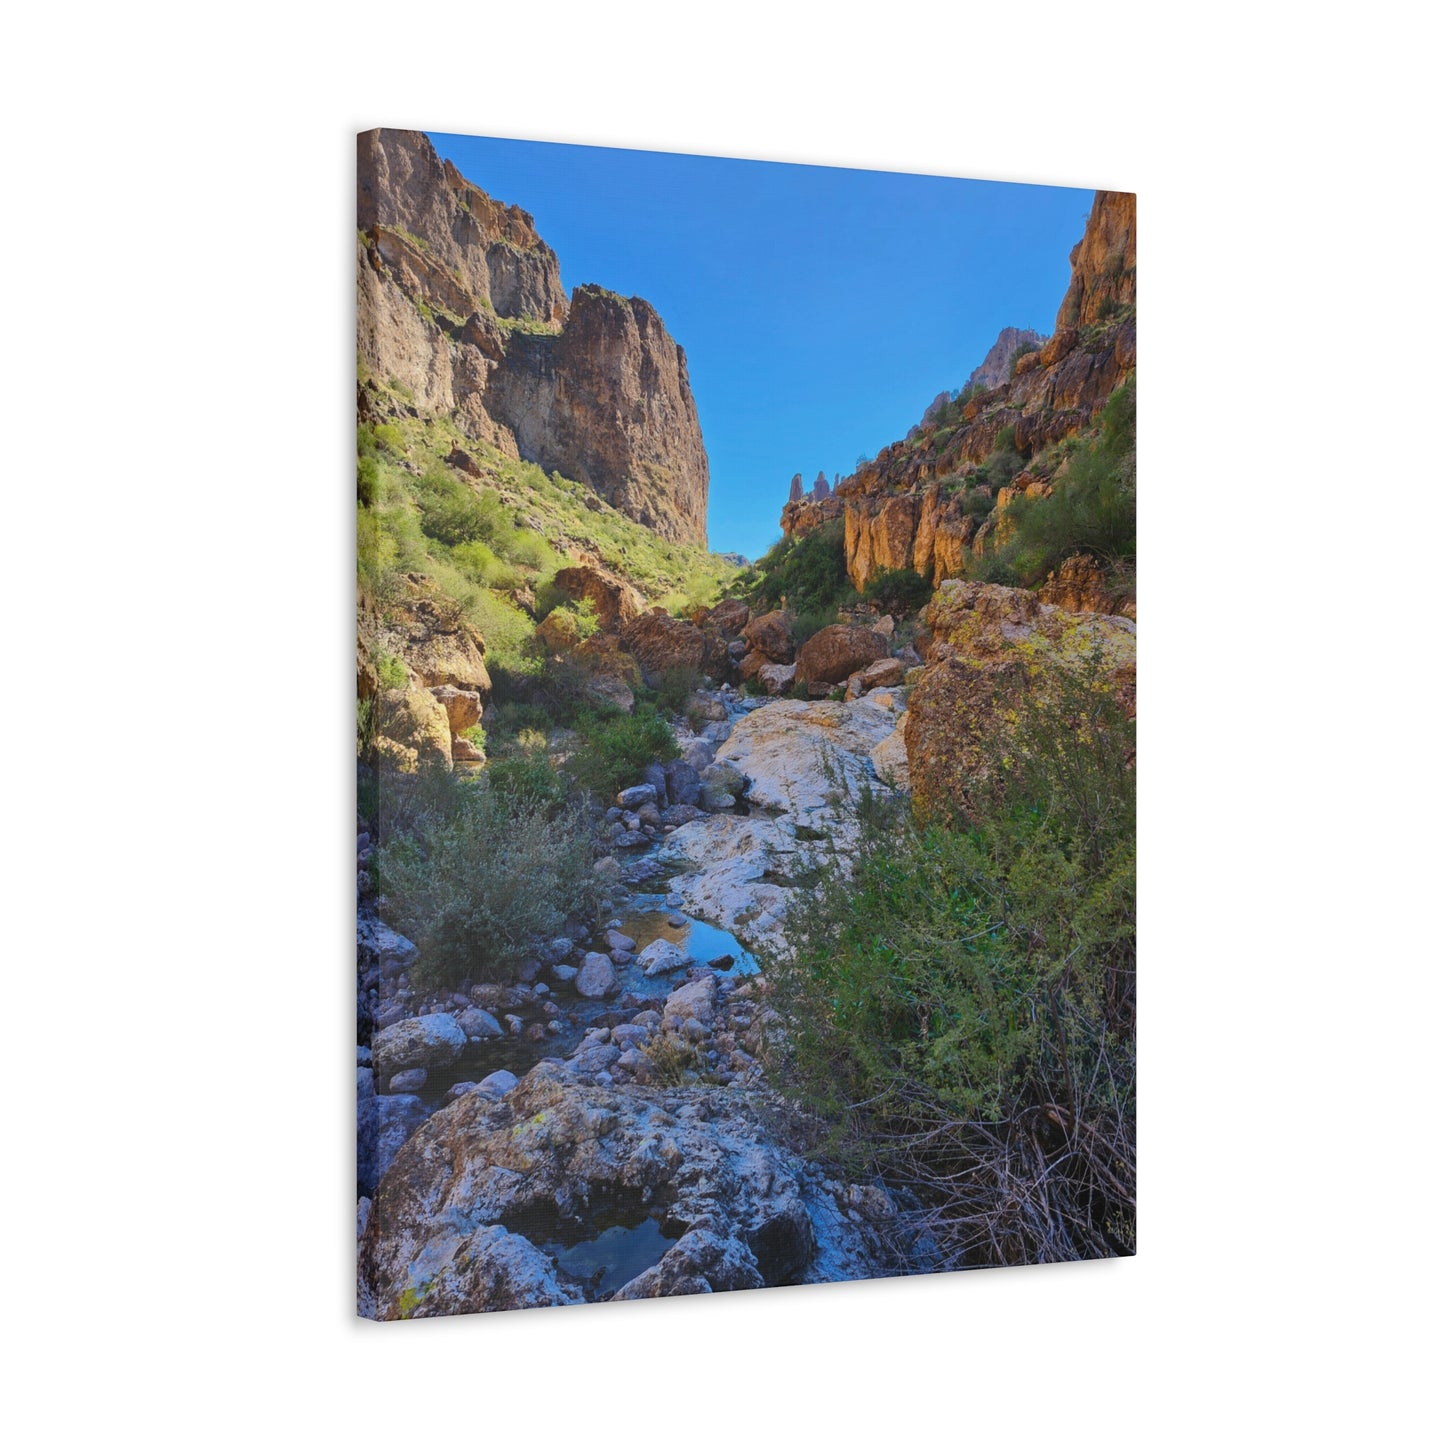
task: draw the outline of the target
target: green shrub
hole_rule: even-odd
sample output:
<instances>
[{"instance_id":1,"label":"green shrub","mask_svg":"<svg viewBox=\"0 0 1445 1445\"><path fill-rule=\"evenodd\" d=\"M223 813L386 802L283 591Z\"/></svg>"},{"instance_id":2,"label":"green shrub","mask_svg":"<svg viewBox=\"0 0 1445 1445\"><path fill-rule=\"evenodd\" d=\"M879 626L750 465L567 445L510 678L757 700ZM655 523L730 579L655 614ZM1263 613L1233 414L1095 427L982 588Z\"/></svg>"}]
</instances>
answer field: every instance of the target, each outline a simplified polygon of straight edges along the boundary
<instances>
[{"instance_id":1,"label":"green shrub","mask_svg":"<svg viewBox=\"0 0 1445 1445\"><path fill-rule=\"evenodd\" d=\"M814 608L806 608L792 613L790 619L791 634L795 642L800 645L825 627L836 623L839 619L839 608L837 604L827 604Z\"/></svg>"},{"instance_id":2,"label":"green shrub","mask_svg":"<svg viewBox=\"0 0 1445 1445\"><path fill-rule=\"evenodd\" d=\"M881 569L873 575L865 585L862 595L865 601L876 605L889 614L897 616L910 615L918 611L931 600L932 588L931 576L923 576L908 568L898 569Z\"/></svg>"},{"instance_id":3,"label":"green shrub","mask_svg":"<svg viewBox=\"0 0 1445 1445\"><path fill-rule=\"evenodd\" d=\"M752 600L766 609L778 608L785 602L798 615L833 611L854 592L847 575L844 551L844 521L838 518L791 540L785 539L777 543L755 566L761 577Z\"/></svg>"},{"instance_id":4,"label":"green shrub","mask_svg":"<svg viewBox=\"0 0 1445 1445\"><path fill-rule=\"evenodd\" d=\"M654 691L658 706L671 715L685 713L694 695L703 683L702 675L698 670L683 665L666 669L661 673Z\"/></svg>"},{"instance_id":5,"label":"green shrub","mask_svg":"<svg viewBox=\"0 0 1445 1445\"><path fill-rule=\"evenodd\" d=\"M547 756L532 751L496 760L489 764L487 771L491 787L516 805L535 806L552 819L558 816L568 796L565 783Z\"/></svg>"},{"instance_id":6,"label":"green shrub","mask_svg":"<svg viewBox=\"0 0 1445 1445\"><path fill-rule=\"evenodd\" d=\"M523 733L545 734L552 726L552 720L544 706L535 703L510 701L489 706L487 713L490 733L495 743L510 744L518 741Z\"/></svg>"},{"instance_id":7,"label":"green shrub","mask_svg":"<svg viewBox=\"0 0 1445 1445\"><path fill-rule=\"evenodd\" d=\"M405 455L405 438L399 427L391 423L378 423L371 429L377 445L397 456Z\"/></svg>"},{"instance_id":8,"label":"green shrub","mask_svg":"<svg viewBox=\"0 0 1445 1445\"><path fill-rule=\"evenodd\" d=\"M994 501L991 494L985 494L976 490L971 486L969 490L960 503L960 508L964 516L982 517L988 515L994 509Z\"/></svg>"},{"instance_id":9,"label":"green shrub","mask_svg":"<svg viewBox=\"0 0 1445 1445\"><path fill-rule=\"evenodd\" d=\"M814 905L789 913L787 952L773 963L774 997L783 1019L791 1092L833 1127L828 1144L838 1157L913 1193L949 1266L1031 1262L1133 1252L1134 805L1132 724L1114 700L1101 660L1078 671L1050 676L1016 703L1017 725L991 743L986 760L990 786L977 789L970 818L915 818L905 805L861 800L862 839L855 866L823 870Z\"/></svg>"},{"instance_id":10,"label":"green shrub","mask_svg":"<svg viewBox=\"0 0 1445 1445\"><path fill-rule=\"evenodd\" d=\"M534 947L536 939L554 934L574 911L590 902L593 889L590 842L584 829L558 826L538 798L492 786L488 771L472 776L429 770L413 776L387 775L380 790L379 871L388 920L418 945L417 980L430 985L452 984L464 979L502 979Z\"/></svg>"},{"instance_id":11,"label":"green shrub","mask_svg":"<svg viewBox=\"0 0 1445 1445\"><path fill-rule=\"evenodd\" d=\"M403 688L408 687L409 679L405 664L391 652L381 651L376 658L376 667L380 688L385 689Z\"/></svg>"},{"instance_id":12,"label":"green shrub","mask_svg":"<svg viewBox=\"0 0 1445 1445\"><path fill-rule=\"evenodd\" d=\"M476 542L491 544L510 529L499 500L492 492L476 492L451 477L438 463L420 479L418 500L422 530L426 535L451 546Z\"/></svg>"},{"instance_id":13,"label":"green shrub","mask_svg":"<svg viewBox=\"0 0 1445 1445\"><path fill-rule=\"evenodd\" d=\"M1052 494L1045 498L1021 499L1008 509L1012 531L998 552L1013 574L1026 585L1037 585L1068 556L1087 553L1117 577L1131 576L1136 551L1135 458L1135 396L1132 376L1110 399L1101 413L1099 434L1074 448L1064 469L1054 478Z\"/></svg>"},{"instance_id":14,"label":"green shrub","mask_svg":"<svg viewBox=\"0 0 1445 1445\"><path fill-rule=\"evenodd\" d=\"M580 786L607 800L623 787L636 782L643 767L654 761L667 761L681 754L667 721L646 703L639 703L633 715L596 712L580 717L577 723L579 746L568 762L569 771Z\"/></svg>"}]
</instances>

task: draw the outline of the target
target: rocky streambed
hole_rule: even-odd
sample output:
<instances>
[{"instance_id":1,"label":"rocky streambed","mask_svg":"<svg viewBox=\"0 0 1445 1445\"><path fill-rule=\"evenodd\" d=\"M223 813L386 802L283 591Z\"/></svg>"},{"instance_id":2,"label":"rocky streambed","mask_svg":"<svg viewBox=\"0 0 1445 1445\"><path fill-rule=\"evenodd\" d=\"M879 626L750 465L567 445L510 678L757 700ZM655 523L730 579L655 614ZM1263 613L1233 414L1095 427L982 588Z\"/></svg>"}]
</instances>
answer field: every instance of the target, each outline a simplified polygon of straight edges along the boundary
<instances>
[{"instance_id":1,"label":"rocky streambed","mask_svg":"<svg viewBox=\"0 0 1445 1445\"><path fill-rule=\"evenodd\" d=\"M802 1119L770 1087L766 1076L767 958L783 946L783 917L855 842L860 791L907 785L901 730L903 690L892 686L844 702L740 699L726 690L704 696L712 718L672 765L650 767L602 819L596 868L607 902L600 924L542 943L513 982L432 995L410 987L415 948L364 907L358 925L359 1004L374 1023L370 1047L358 1047L358 1203L360 1310L375 1318L396 1318L852 1278L899 1272L895 1202L881 1189L836 1180L801 1155Z\"/></svg>"}]
</instances>

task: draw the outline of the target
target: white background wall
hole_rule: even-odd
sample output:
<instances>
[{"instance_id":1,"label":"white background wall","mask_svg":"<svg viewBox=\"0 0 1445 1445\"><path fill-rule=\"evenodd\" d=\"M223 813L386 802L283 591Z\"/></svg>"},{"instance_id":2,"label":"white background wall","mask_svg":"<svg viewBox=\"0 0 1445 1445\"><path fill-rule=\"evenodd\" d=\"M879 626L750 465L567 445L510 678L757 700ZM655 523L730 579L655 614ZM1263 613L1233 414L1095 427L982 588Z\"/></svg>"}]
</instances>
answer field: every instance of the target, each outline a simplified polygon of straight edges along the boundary
<instances>
[{"instance_id":1,"label":"white background wall","mask_svg":"<svg viewBox=\"0 0 1445 1445\"><path fill-rule=\"evenodd\" d=\"M11 17L5 95L6 566L6 1014L8 1410L23 1439L279 1440L360 1438L1313 1440L1422 1439L1434 1409L1439 1035L1437 608L1429 605L1438 518L1438 157L1423 146L1433 89L1413 7L1165 6L886 6L854 19L838 7L376 5L74 8ZM375 123L1137 190L1141 215L1143 1054L1141 1253L1135 1261L376 1328L350 1319L350 529L352 132Z\"/></svg>"}]
</instances>

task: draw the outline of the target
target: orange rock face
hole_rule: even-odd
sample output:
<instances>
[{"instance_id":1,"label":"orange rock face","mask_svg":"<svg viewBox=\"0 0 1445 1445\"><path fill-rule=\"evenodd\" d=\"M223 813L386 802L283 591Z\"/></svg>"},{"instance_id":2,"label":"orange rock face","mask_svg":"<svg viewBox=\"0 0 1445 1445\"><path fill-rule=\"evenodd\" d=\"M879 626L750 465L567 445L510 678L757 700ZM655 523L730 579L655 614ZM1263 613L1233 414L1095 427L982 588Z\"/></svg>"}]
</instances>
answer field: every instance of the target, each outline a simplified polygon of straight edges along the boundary
<instances>
[{"instance_id":1,"label":"orange rock face","mask_svg":"<svg viewBox=\"0 0 1445 1445\"><path fill-rule=\"evenodd\" d=\"M1058 607L1069 612L1098 612L1131 617L1135 616L1135 602L1133 596L1116 594L1108 587L1103 569L1092 557L1076 556L1065 559L1056 572L1051 573L1038 594L1040 602Z\"/></svg>"}]
</instances>

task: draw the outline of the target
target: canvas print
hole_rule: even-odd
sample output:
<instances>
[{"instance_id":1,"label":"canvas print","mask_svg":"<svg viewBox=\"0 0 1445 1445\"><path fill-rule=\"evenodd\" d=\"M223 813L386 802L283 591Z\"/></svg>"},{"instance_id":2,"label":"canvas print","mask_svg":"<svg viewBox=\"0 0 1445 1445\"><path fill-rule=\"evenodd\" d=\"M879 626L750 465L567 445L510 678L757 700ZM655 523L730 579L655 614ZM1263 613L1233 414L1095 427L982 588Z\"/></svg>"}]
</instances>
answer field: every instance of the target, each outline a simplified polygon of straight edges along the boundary
<instances>
[{"instance_id":1,"label":"canvas print","mask_svg":"<svg viewBox=\"0 0 1445 1445\"><path fill-rule=\"evenodd\" d=\"M359 136L357 166L357 1240L359 1313L386 1321L1133 1255L1135 1251L1135 198L1128 194L380 129Z\"/></svg>"}]
</instances>

